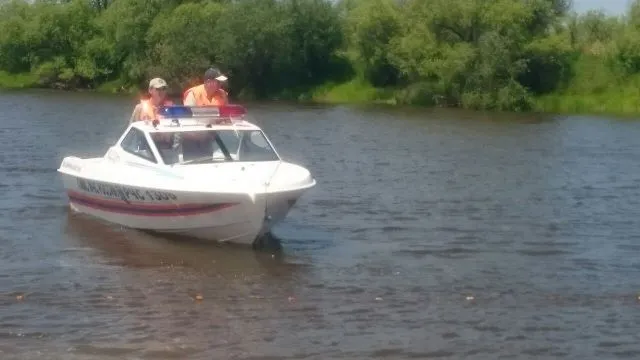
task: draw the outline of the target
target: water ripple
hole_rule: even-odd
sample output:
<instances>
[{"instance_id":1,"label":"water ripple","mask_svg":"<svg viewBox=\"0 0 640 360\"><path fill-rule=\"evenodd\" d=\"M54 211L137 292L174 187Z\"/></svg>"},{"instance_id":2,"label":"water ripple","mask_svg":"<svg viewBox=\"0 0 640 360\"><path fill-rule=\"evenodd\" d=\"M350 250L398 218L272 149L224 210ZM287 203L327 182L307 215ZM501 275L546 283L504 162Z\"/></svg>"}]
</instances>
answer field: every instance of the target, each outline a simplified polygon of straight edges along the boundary
<instances>
[{"instance_id":1,"label":"water ripple","mask_svg":"<svg viewBox=\"0 0 640 360\"><path fill-rule=\"evenodd\" d=\"M2 143L0 192L5 196L0 209L0 261L0 358L5 359L42 358L86 359L119 358L158 359L250 359L565 358L570 359L635 358L639 357L640 281L638 207L640 203L639 122L576 118L499 122L464 112L262 104L247 104L285 158L310 167L319 184L301 199L286 220L273 231L283 244L283 252L258 254L228 246L207 246L156 237L70 213L56 169L64 155L99 156L119 136L123 126L89 126L83 114L91 113L124 125L135 102L125 98L40 91L0 94L0 105L13 109L0 115L12 136Z\"/></svg>"}]
</instances>

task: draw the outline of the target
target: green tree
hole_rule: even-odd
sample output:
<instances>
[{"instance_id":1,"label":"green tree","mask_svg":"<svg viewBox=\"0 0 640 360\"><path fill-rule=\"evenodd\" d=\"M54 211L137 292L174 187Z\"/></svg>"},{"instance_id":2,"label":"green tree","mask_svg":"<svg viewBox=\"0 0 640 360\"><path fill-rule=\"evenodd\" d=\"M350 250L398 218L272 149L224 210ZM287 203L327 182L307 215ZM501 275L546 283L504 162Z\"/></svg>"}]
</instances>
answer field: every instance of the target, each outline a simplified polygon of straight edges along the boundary
<instances>
[{"instance_id":1,"label":"green tree","mask_svg":"<svg viewBox=\"0 0 640 360\"><path fill-rule=\"evenodd\" d=\"M165 77L182 88L188 85L192 79L200 77L206 68L216 61L216 55L218 51L218 35L216 31L217 22L224 10L223 5L213 2L205 3L184 3L169 11L162 12L156 16L146 36L146 44L147 52L145 64L145 74L147 78L159 76Z\"/></svg>"},{"instance_id":2,"label":"green tree","mask_svg":"<svg viewBox=\"0 0 640 360\"><path fill-rule=\"evenodd\" d=\"M100 30L99 39L91 48L98 51L108 50L102 56L109 60L111 68L127 83L141 83L147 74L144 66L147 62L147 34L156 16L164 9L170 9L172 5L170 1L160 0L118 0L109 5L106 10L102 11L97 19L97 24Z\"/></svg>"},{"instance_id":3,"label":"green tree","mask_svg":"<svg viewBox=\"0 0 640 360\"><path fill-rule=\"evenodd\" d=\"M26 34L28 26L27 21L33 15L33 7L23 1L15 0L0 3L0 13L5 14L0 19L0 69L13 73L28 71L30 68L29 52L32 47L27 38Z\"/></svg>"},{"instance_id":4,"label":"green tree","mask_svg":"<svg viewBox=\"0 0 640 360\"><path fill-rule=\"evenodd\" d=\"M401 26L399 3L394 0L365 0L363 1L353 1L344 5L348 10L346 30L349 35L350 46L356 51L355 60L363 77L375 86L385 86L397 84L400 72L390 60L391 42L399 33Z\"/></svg>"}]
</instances>

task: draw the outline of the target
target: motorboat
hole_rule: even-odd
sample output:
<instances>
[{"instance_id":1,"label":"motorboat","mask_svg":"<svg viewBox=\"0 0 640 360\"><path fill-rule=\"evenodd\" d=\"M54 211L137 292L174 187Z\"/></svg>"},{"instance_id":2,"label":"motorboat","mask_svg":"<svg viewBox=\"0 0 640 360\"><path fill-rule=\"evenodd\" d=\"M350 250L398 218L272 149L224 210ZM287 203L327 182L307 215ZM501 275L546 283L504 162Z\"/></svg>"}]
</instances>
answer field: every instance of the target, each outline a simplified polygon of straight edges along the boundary
<instances>
[{"instance_id":1,"label":"motorboat","mask_svg":"<svg viewBox=\"0 0 640 360\"><path fill-rule=\"evenodd\" d=\"M114 145L107 150L103 157L91 158L66 156L58 169L68 196L70 209L125 227L156 233L176 235L208 241L253 244L284 219L301 195L316 185L315 179L305 167L283 160L268 137L260 127L246 119L246 110L240 105L227 105L222 107L201 107L173 106L161 108L159 120L133 122L125 130Z\"/></svg>"}]
</instances>

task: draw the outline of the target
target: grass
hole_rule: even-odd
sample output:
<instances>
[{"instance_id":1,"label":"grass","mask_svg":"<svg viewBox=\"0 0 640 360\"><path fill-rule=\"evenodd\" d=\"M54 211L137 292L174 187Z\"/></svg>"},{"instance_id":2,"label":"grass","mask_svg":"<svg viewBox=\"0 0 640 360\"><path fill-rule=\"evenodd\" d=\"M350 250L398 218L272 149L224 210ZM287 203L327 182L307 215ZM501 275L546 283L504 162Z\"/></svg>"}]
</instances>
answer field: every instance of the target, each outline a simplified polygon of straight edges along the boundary
<instances>
[{"instance_id":1,"label":"grass","mask_svg":"<svg viewBox=\"0 0 640 360\"><path fill-rule=\"evenodd\" d=\"M601 57L589 56L582 56L574 65L573 69L574 73L570 82L557 92L536 97L533 111L550 113L581 114L640 115L640 74L625 77L620 75L621 71L614 71ZM397 90L376 88L363 80L356 78L347 82L341 83L327 83L311 91L308 96L313 102L340 104L363 104L382 103L396 105Z\"/></svg>"},{"instance_id":2,"label":"grass","mask_svg":"<svg viewBox=\"0 0 640 360\"><path fill-rule=\"evenodd\" d=\"M31 73L11 74L0 70L0 89L20 89L33 88L38 86L38 79L36 75Z\"/></svg>"},{"instance_id":3,"label":"grass","mask_svg":"<svg viewBox=\"0 0 640 360\"><path fill-rule=\"evenodd\" d=\"M574 74L570 82L562 89L554 93L537 97L535 110L545 112L595 114L605 114L628 115L640 114L640 74L625 76L623 70L615 71L599 57L589 56L583 56L574 64Z\"/></svg>"},{"instance_id":4,"label":"grass","mask_svg":"<svg viewBox=\"0 0 640 360\"><path fill-rule=\"evenodd\" d=\"M640 94L632 95L631 92L637 92L637 89L630 89L630 91L625 91L625 89L622 89L599 94L556 94L543 96L536 99L536 105L535 110L542 112L589 114L605 114L628 115L640 114Z\"/></svg>"},{"instance_id":5,"label":"grass","mask_svg":"<svg viewBox=\"0 0 640 360\"><path fill-rule=\"evenodd\" d=\"M344 83L327 83L311 91L310 96L311 100L315 102L341 104L358 104L375 103L396 104L394 91L390 89L385 89L375 88L365 81L357 78Z\"/></svg>"},{"instance_id":6,"label":"grass","mask_svg":"<svg viewBox=\"0 0 640 360\"><path fill-rule=\"evenodd\" d=\"M98 86L95 90L100 93L117 94L125 93L126 94L133 94L138 92L134 87L128 86L120 79L110 81L106 82Z\"/></svg>"},{"instance_id":7,"label":"grass","mask_svg":"<svg viewBox=\"0 0 640 360\"><path fill-rule=\"evenodd\" d=\"M558 91L554 93L536 97L533 111L537 112L554 113L630 115L640 115L640 74L629 76L622 76L620 71L614 71L602 58L590 56L582 56L573 66L574 73L570 81ZM397 105L398 89L376 88L360 77L344 82L328 82L309 91L298 92L293 90L283 96L295 101L335 104L382 104ZM0 89L21 89L41 87L36 75L30 73L12 74L0 71ZM139 91L118 79L101 84L95 90L96 92L114 94L135 94Z\"/></svg>"},{"instance_id":8,"label":"grass","mask_svg":"<svg viewBox=\"0 0 640 360\"><path fill-rule=\"evenodd\" d=\"M41 84L37 75L33 73L25 73L11 74L4 71L0 71L0 90L26 89L33 88L39 88L46 87ZM131 94L137 93L137 89L131 86L127 86L122 80L118 79L101 84L94 91L101 93L116 94L120 93Z\"/></svg>"}]
</instances>

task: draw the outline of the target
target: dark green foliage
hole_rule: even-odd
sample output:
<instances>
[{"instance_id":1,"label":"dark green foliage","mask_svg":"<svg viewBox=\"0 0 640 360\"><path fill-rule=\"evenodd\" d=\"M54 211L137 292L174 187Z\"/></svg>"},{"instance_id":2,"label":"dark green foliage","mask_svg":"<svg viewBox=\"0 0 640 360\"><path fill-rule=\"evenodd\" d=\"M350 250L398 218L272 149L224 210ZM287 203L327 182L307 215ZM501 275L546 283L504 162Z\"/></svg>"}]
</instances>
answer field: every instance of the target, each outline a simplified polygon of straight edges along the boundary
<instances>
[{"instance_id":1,"label":"dark green foliage","mask_svg":"<svg viewBox=\"0 0 640 360\"><path fill-rule=\"evenodd\" d=\"M565 91L599 91L640 72L640 0L633 0L627 17L615 18L593 11L582 15L570 14L568 0L217 0L37 0L33 2L18 0L0 0L0 75L31 73L42 87L92 88L107 84L144 89L149 77L165 77L177 92L197 83L206 67L215 64L230 75L229 85L232 96L244 95L258 98L291 97L314 93L314 89L326 89L328 84L349 84L340 91L351 91L356 84L366 84L387 90L370 94L393 94L397 102L429 105L506 110L527 110L533 108L536 98ZM596 64L600 75L590 73L586 64ZM592 80L579 80L586 75Z\"/></svg>"}]
</instances>

